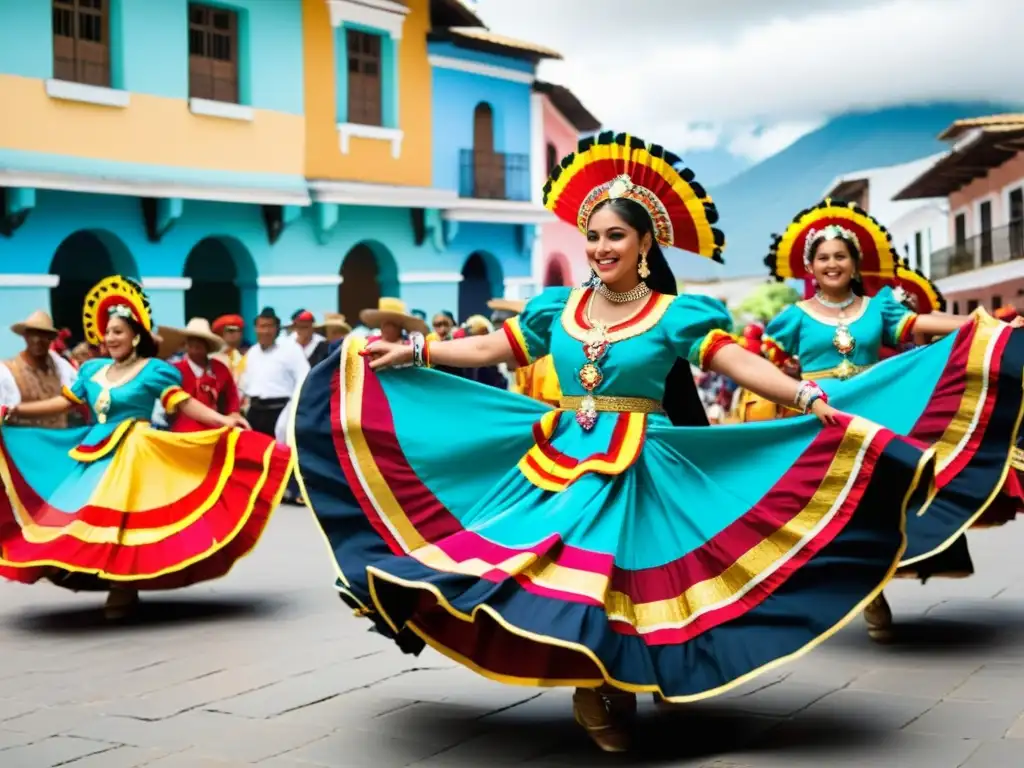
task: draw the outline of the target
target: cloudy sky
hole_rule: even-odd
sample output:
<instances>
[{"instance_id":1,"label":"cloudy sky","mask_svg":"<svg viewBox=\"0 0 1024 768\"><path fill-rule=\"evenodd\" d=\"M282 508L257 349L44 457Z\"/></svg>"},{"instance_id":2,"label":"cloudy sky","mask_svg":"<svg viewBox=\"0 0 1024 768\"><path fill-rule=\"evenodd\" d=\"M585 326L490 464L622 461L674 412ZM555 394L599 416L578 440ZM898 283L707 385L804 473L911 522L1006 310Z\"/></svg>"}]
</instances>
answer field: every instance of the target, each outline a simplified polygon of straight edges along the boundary
<instances>
[{"instance_id":1,"label":"cloudy sky","mask_svg":"<svg viewBox=\"0 0 1024 768\"><path fill-rule=\"evenodd\" d=\"M721 150L749 163L773 154L832 116L846 111L940 100L1024 101L1024 38L1024 0L679 0L477 0L477 10L493 31L550 46L564 54L565 61L543 63L539 76L569 86L607 126L630 131L681 151Z\"/></svg>"}]
</instances>

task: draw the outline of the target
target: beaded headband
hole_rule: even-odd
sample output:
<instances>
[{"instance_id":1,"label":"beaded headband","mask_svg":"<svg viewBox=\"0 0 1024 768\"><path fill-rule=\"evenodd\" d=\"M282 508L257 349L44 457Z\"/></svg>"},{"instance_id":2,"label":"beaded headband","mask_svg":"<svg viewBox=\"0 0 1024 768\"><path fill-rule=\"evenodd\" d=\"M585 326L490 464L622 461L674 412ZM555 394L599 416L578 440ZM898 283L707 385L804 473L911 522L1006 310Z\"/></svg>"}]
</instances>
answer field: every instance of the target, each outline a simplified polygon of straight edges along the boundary
<instances>
[{"instance_id":1,"label":"beaded headband","mask_svg":"<svg viewBox=\"0 0 1024 768\"><path fill-rule=\"evenodd\" d=\"M859 241L855 233L844 227L837 225L828 225L819 230L811 229L807 235L804 250L804 261L805 265L810 266L815 245L820 241L825 240L845 239L850 241L857 250L858 254L862 253Z\"/></svg>"}]
</instances>

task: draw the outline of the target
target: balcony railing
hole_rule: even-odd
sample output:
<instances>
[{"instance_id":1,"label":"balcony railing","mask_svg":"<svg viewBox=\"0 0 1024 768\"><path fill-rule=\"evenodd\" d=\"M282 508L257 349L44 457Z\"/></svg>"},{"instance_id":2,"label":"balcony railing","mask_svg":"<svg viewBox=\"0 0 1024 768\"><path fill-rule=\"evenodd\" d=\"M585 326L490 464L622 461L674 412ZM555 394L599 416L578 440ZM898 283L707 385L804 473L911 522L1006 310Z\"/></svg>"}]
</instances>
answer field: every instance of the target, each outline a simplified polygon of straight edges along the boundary
<instances>
[{"instance_id":1,"label":"balcony railing","mask_svg":"<svg viewBox=\"0 0 1024 768\"><path fill-rule=\"evenodd\" d=\"M460 170L459 193L460 197L495 200L526 201L531 200L529 155L523 154L496 153L463 148L460 152Z\"/></svg>"},{"instance_id":2,"label":"balcony railing","mask_svg":"<svg viewBox=\"0 0 1024 768\"><path fill-rule=\"evenodd\" d=\"M984 231L967 239L965 242L942 249L931 254L931 279L938 279L971 271L978 268L1024 258L1024 219L1018 219L1005 226Z\"/></svg>"}]
</instances>

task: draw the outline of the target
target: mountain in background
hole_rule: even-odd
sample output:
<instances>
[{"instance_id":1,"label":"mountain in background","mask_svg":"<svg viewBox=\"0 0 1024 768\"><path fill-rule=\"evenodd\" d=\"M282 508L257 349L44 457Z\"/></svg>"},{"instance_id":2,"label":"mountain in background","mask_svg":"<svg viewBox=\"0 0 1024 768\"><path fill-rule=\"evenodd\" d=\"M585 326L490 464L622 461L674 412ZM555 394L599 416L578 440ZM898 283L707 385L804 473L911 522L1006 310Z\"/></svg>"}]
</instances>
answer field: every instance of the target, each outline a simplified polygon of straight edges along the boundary
<instances>
[{"instance_id":1,"label":"mountain in background","mask_svg":"<svg viewBox=\"0 0 1024 768\"><path fill-rule=\"evenodd\" d=\"M800 210L819 201L827 185L840 174L908 162L948 149L948 145L936 139L939 133L957 119L1019 110L1021 106L984 103L943 103L924 106L905 106L839 116L772 156L721 184L707 183L721 217L718 226L725 232L727 243L724 267L679 251L668 256L678 278L698 281L768 274L762 260L768 251L771 235L780 232ZM696 171L699 180L704 175L699 160L700 153L689 153L685 161ZM712 167L712 180L718 173L718 168Z\"/></svg>"},{"instance_id":2,"label":"mountain in background","mask_svg":"<svg viewBox=\"0 0 1024 768\"><path fill-rule=\"evenodd\" d=\"M682 158L686 166L692 168L695 172L699 181L709 189L723 186L737 176L754 165L754 160L733 154L724 147L717 147L713 149L693 150L678 153Z\"/></svg>"}]
</instances>

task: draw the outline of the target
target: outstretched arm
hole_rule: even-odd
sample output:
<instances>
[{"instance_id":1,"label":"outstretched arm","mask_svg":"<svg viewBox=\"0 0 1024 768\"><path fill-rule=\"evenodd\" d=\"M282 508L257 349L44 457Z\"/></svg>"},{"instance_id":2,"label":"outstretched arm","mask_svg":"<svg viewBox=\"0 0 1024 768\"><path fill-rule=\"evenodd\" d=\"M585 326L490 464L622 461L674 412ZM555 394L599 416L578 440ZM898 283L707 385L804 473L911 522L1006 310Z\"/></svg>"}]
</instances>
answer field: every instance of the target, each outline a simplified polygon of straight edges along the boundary
<instances>
[{"instance_id":1,"label":"outstretched arm","mask_svg":"<svg viewBox=\"0 0 1024 768\"><path fill-rule=\"evenodd\" d=\"M957 331L971 320L971 315L956 315L938 312L919 315L915 320L913 329L915 333L920 333L932 337L941 337ZM1024 318L1018 316L1008 324L1016 328L1024 327Z\"/></svg>"},{"instance_id":2,"label":"outstretched arm","mask_svg":"<svg viewBox=\"0 0 1024 768\"><path fill-rule=\"evenodd\" d=\"M249 425L243 418L236 413L225 416L194 399L190 397L178 406L178 411L188 417L202 424L212 427L230 427L239 426L248 430Z\"/></svg>"},{"instance_id":3,"label":"outstretched arm","mask_svg":"<svg viewBox=\"0 0 1024 768\"><path fill-rule=\"evenodd\" d=\"M473 368L486 367L514 361L512 348L504 331L497 331L489 334L439 342L430 342L429 347L429 358L431 365L439 365L456 368ZM411 364L413 360L413 346L405 344L394 344L376 340L369 345L360 353L371 358L370 366L372 369Z\"/></svg>"},{"instance_id":4,"label":"outstretched arm","mask_svg":"<svg viewBox=\"0 0 1024 768\"><path fill-rule=\"evenodd\" d=\"M915 334L922 334L929 337L941 337L957 331L972 319L969 315L965 316L936 312L918 315L914 321L913 330Z\"/></svg>"},{"instance_id":5,"label":"outstretched arm","mask_svg":"<svg viewBox=\"0 0 1024 768\"><path fill-rule=\"evenodd\" d=\"M72 403L63 396L57 396L44 400L18 404L8 409L7 414L11 416L16 415L29 418L44 417L65 413L72 407Z\"/></svg>"},{"instance_id":6,"label":"outstretched arm","mask_svg":"<svg viewBox=\"0 0 1024 768\"><path fill-rule=\"evenodd\" d=\"M783 406L794 407L800 383L787 375L767 360L746 350L737 344L728 344L720 349L711 360L710 365L711 370L727 376L740 386ZM833 424L836 411L823 399L814 400L811 410L823 423Z\"/></svg>"}]
</instances>

